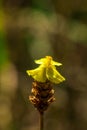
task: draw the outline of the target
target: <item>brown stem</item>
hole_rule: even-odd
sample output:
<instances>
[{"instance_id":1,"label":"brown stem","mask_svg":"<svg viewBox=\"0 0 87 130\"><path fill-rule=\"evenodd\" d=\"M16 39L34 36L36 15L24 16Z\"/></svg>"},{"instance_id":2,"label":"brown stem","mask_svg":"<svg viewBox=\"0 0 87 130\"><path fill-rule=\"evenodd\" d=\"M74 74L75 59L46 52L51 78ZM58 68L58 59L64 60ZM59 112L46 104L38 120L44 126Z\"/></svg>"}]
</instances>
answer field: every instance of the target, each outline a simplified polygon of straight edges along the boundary
<instances>
[{"instance_id":1,"label":"brown stem","mask_svg":"<svg viewBox=\"0 0 87 130\"><path fill-rule=\"evenodd\" d=\"M43 119L44 113L42 112L40 112L40 130L44 130L44 117Z\"/></svg>"}]
</instances>

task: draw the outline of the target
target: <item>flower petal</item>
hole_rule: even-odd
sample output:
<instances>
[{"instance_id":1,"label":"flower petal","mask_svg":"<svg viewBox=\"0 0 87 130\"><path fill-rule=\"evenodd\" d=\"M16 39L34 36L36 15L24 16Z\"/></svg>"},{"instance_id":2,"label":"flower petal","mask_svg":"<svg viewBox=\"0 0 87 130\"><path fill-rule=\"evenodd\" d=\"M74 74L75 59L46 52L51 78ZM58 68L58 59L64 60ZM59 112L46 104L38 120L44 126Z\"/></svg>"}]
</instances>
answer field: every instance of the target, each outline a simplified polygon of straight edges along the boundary
<instances>
[{"instance_id":1,"label":"flower petal","mask_svg":"<svg viewBox=\"0 0 87 130\"><path fill-rule=\"evenodd\" d=\"M56 66L54 65L58 66L61 66L62 64L63 63L56 62L52 60L52 65Z\"/></svg>"},{"instance_id":2,"label":"flower petal","mask_svg":"<svg viewBox=\"0 0 87 130\"><path fill-rule=\"evenodd\" d=\"M64 81L65 79L56 69L55 67L49 67L51 68L47 68L46 71L46 75L48 79L49 80L54 83L56 84L60 84L59 83Z\"/></svg>"},{"instance_id":3,"label":"flower petal","mask_svg":"<svg viewBox=\"0 0 87 130\"><path fill-rule=\"evenodd\" d=\"M35 60L35 63L38 64L43 64L45 59L46 58L42 58L38 60Z\"/></svg>"},{"instance_id":4,"label":"flower petal","mask_svg":"<svg viewBox=\"0 0 87 130\"><path fill-rule=\"evenodd\" d=\"M45 68L40 66L40 67L37 68L33 70L27 70L28 75L31 75L34 79L35 80L41 82L45 82L46 80L46 69Z\"/></svg>"}]
</instances>

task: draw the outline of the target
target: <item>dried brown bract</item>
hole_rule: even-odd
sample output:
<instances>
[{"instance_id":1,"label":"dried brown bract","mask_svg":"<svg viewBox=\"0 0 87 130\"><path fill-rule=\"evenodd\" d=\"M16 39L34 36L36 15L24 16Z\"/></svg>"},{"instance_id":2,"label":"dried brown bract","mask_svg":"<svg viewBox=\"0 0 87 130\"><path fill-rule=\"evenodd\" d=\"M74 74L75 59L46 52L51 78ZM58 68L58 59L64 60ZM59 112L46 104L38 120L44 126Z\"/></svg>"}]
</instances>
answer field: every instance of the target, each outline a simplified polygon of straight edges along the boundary
<instances>
[{"instance_id":1,"label":"dried brown bract","mask_svg":"<svg viewBox=\"0 0 87 130\"><path fill-rule=\"evenodd\" d=\"M31 96L29 96L29 99L31 102L37 109L40 113L43 113L46 109L47 111L48 106L55 100L54 95L54 90L52 86L52 83L49 81L47 81L44 83L36 81L35 80L32 84Z\"/></svg>"}]
</instances>

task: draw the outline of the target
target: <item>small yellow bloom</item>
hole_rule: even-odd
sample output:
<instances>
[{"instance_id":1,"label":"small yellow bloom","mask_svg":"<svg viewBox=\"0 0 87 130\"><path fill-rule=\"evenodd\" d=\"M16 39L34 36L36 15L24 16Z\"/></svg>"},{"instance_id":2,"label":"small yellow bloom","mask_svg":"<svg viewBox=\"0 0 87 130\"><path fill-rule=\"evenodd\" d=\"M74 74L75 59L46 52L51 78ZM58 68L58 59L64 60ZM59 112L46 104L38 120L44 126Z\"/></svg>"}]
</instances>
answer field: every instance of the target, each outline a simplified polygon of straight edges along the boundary
<instances>
[{"instance_id":1,"label":"small yellow bloom","mask_svg":"<svg viewBox=\"0 0 87 130\"><path fill-rule=\"evenodd\" d=\"M44 58L42 58L38 60L35 60L36 65L37 64L40 64L38 68L31 70L29 70L25 71L29 74L27 75L31 75L34 79L35 80L39 82L46 82L46 80L48 80L52 82L53 83L57 84L64 81L66 79L57 71L55 66L58 66L63 65L61 63L53 61L53 60L51 56L47 56Z\"/></svg>"}]
</instances>

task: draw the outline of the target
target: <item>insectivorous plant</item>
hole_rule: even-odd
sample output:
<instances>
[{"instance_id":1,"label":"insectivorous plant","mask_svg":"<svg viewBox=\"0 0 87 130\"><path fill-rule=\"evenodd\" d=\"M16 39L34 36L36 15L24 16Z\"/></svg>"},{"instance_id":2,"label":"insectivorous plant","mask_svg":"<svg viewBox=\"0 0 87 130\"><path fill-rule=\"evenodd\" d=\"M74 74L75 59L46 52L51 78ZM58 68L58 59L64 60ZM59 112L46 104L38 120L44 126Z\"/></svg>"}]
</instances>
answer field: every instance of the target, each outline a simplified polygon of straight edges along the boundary
<instances>
[{"instance_id":1,"label":"insectivorous plant","mask_svg":"<svg viewBox=\"0 0 87 130\"><path fill-rule=\"evenodd\" d=\"M57 70L55 66L61 66L62 64L58 62L55 62L52 58L51 56L47 56L44 58L42 58L38 60L35 60L35 63L40 65L35 69L31 70L28 70L26 71L29 76L33 76L32 77L34 80L32 84L31 96L29 96L29 99L31 102L39 112L40 114L40 130L43 130L43 117L44 111L46 111L49 105L55 100L54 95L53 83L56 84L58 84L64 81L65 79Z\"/></svg>"}]
</instances>

